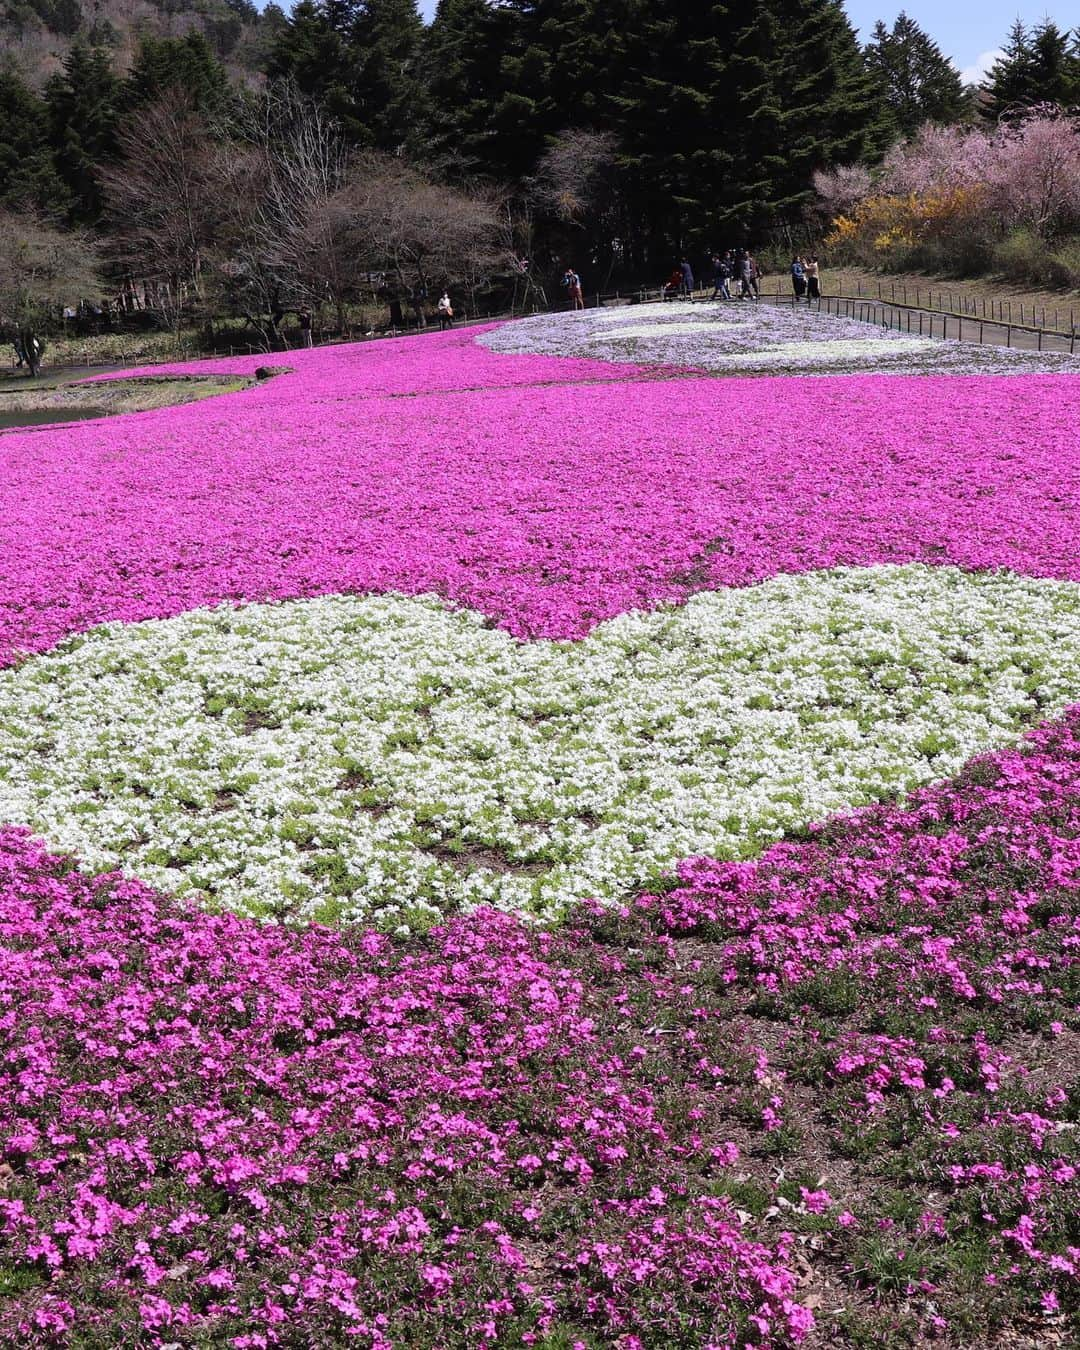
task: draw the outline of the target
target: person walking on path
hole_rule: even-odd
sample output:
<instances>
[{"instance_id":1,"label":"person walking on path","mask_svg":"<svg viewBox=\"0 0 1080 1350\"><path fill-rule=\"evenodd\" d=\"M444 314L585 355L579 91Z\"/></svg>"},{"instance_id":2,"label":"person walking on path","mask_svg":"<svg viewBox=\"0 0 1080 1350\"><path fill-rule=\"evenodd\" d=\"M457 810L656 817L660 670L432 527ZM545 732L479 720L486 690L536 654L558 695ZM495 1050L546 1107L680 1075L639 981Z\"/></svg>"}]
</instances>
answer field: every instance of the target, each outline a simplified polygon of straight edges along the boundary
<instances>
[{"instance_id":1,"label":"person walking on path","mask_svg":"<svg viewBox=\"0 0 1080 1350\"><path fill-rule=\"evenodd\" d=\"M807 286L807 293L808 305L811 301L821 299L819 262L818 257L814 256L804 264Z\"/></svg>"},{"instance_id":2,"label":"person walking on path","mask_svg":"<svg viewBox=\"0 0 1080 1350\"><path fill-rule=\"evenodd\" d=\"M685 257L680 261L679 268L681 277L680 294L683 298L692 301L695 288L695 280L690 262Z\"/></svg>"},{"instance_id":3,"label":"person walking on path","mask_svg":"<svg viewBox=\"0 0 1080 1350\"><path fill-rule=\"evenodd\" d=\"M762 271L755 257L749 255L750 271L750 283L752 294L752 299L757 302L760 298L760 280L762 275Z\"/></svg>"},{"instance_id":4,"label":"person walking on path","mask_svg":"<svg viewBox=\"0 0 1080 1350\"><path fill-rule=\"evenodd\" d=\"M312 312L307 306L303 306L297 313L301 339L301 345L306 348L311 348L313 344L312 328L313 322Z\"/></svg>"},{"instance_id":5,"label":"person walking on path","mask_svg":"<svg viewBox=\"0 0 1080 1350\"><path fill-rule=\"evenodd\" d=\"M568 266L563 277L563 284L566 289L570 310L584 310L584 305L581 278L573 268Z\"/></svg>"},{"instance_id":6,"label":"person walking on path","mask_svg":"<svg viewBox=\"0 0 1080 1350\"><path fill-rule=\"evenodd\" d=\"M722 258L718 256L714 258L713 276L714 288L710 299L715 301L718 297L727 300L732 299L729 284L731 276L730 253Z\"/></svg>"},{"instance_id":7,"label":"person walking on path","mask_svg":"<svg viewBox=\"0 0 1080 1350\"><path fill-rule=\"evenodd\" d=\"M453 312L452 303L447 290L444 290L437 305L438 314L440 325L440 332L453 327Z\"/></svg>"},{"instance_id":8,"label":"person walking on path","mask_svg":"<svg viewBox=\"0 0 1080 1350\"><path fill-rule=\"evenodd\" d=\"M745 250L739 249L737 257L737 277L740 288L740 299L753 299L753 279L754 265L750 256Z\"/></svg>"},{"instance_id":9,"label":"person walking on path","mask_svg":"<svg viewBox=\"0 0 1080 1350\"><path fill-rule=\"evenodd\" d=\"M807 284L802 257L797 255L791 261L790 272L793 290L796 303L804 297L807 288Z\"/></svg>"}]
</instances>

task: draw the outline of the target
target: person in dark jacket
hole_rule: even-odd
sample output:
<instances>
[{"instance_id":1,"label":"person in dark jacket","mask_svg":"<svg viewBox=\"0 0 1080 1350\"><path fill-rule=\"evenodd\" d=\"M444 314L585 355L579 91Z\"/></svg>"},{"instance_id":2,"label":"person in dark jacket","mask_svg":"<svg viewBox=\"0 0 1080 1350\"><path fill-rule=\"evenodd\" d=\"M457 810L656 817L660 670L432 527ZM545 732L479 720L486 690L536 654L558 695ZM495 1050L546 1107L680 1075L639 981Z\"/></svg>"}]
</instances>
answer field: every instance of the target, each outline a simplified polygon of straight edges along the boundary
<instances>
[{"instance_id":1,"label":"person in dark jacket","mask_svg":"<svg viewBox=\"0 0 1080 1350\"><path fill-rule=\"evenodd\" d=\"M687 299L692 300L695 287L695 281L691 263L684 257L680 262L679 267L681 278L680 295Z\"/></svg>"},{"instance_id":2,"label":"person in dark jacket","mask_svg":"<svg viewBox=\"0 0 1080 1350\"><path fill-rule=\"evenodd\" d=\"M715 300L719 297L725 300L731 300L731 294L729 285L732 273L729 253L723 257L716 256L714 260L713 279L714 287L711 300Z\"/></svg>"}]
</instances>

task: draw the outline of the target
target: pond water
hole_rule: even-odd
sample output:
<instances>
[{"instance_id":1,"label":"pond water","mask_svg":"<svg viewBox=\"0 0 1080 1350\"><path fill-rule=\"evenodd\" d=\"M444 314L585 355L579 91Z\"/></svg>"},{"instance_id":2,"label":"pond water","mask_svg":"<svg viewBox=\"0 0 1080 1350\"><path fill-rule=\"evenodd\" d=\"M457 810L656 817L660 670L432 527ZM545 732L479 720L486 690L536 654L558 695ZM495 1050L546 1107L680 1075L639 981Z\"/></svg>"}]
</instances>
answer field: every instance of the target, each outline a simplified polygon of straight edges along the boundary
<instances>
[{"instance_id":1,"label":"pond water","mask_svg":"<svg viewBox=\"0 0 1080 1350\"><path fill-rule=\"evenodd\" d=\"M71 422L103 417L109 415L109 410L103 407L54 408L30 410L24 409L5 409L0 400L0 430L29 427L53 423Z\"/></svg>"}]
</instances>

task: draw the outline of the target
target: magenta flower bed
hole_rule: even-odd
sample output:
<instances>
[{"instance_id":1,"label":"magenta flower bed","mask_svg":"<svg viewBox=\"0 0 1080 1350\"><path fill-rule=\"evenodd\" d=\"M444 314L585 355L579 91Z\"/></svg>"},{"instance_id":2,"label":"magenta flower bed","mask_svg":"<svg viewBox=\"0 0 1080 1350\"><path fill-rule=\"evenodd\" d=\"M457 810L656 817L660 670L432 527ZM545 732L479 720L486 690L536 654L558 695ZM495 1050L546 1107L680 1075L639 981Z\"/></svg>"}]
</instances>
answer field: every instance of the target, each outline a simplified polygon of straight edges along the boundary
<instances>
[{"instance_id":1,"label":"magenta flower bed","mask_svg":"<svg viewBox=\"0 0 1080 1350\"><path fill-rule=\"evenodd\" d=\"M588 381L610 382L643 376L664 368L581 358L569 360L548 356L504 357L474 340L499 325L484 324L461 331L425 335L419 342L414 338L385 339L276 353L223 357L145 367L93 377L89 382L150 374L200 375L218 373L252 376L261 367L292 369L305 389L305 395L329 400L362 396L402 397L428 393Z\"/></svg>"},{"instance_id":2,"label":"magenta flower bed","mask_svg":"<svg viewBox=\"0 0 1080 1350\"><path fill-rule=\"evenodd\" d=\"M135 881L87 875L4 821L0 835L0 1345L353 1346L374 1350L532 1346L540 1350L815 1350L844 1345L1063 1346L1079 1327L1080 708L1010 751L977 759L955 782L815 827L749 863L685 860L666 893L580 914L556 933L486 910L405 942L358 928L293 930L193 911ZM586 361L497 356L462 334L289 354L295 372L238 395L120 419L0 436L0 665L103 621L173 615L206 603L359 591L435 592L484 612L518 636L577 636L623 610L816 567L922 560L1080 580L1080 381L1072 378L878 377L711 381ZM173 369L251 371L266 357Z\"/></svg>"},{"instance_id":3,"label":"magenta flower bed","mask_svg":"<svg viewBox=\"0 0 1080 1350\"><path fill-rule=\"evenodd\" d=\"M85 879L10 830L0 834L3 1017L10 1070L0 1094L0 1155L7 1160L0 1208L7 1260L36 1273L23 1294L0 1304L0 1336L7 1345L73 1329L116 1345L122 1327L139 1324L154 1343L210 1333L240 1347L284 1343L327 1343L347 1333L372 1346L447 1344L448 1326L459 1325L460 1344L487 1345L513 1325L545 1331L566 1317L632 1343L662 1309L724 1345L746 1324L768 1345L777 1328L799 1340L813 1318L795 1302L785 1236L764 1245L743 1233L730 1203L711 1195L706 1183L738 1150L713 1149L684 1177L711 1084L692 1085L675 1111L642 1068L648 1052L626 1030L614 1045L610 1015L583 974L588 941L537 936L511 919L486 913L439 931L425 948L408 949L366 933L294 932L182 911L136 884Z\"/></svg>"},{"instance_id":4,"label":"magenta flower bed","mask_svg":"<svg viewBox=\"0 0 1080 1350\"><path fill-rule=\"evenodd\" d=\"M407 946L360 930L296 932L187 911L134 883L82 877L14 830L0 833L0 1019L8 1048L0 1095L1 1341L38 1346L77 1330L86 1343L269 1345L350 1343L365 1346L774 1346L804 1341L825 1301L848 1311L819 1344L839 1344L841 1329L953 1336L960 1345L1004 1319L1029 1316L1057 1329L1077 1306L1075 1057L1080 863L1080 714L1037 732L1023 749L979 760L957 783L919 794L909 809L878 807L771 850L758 864L686 863L677 890L551 935L484 911Z\"/></svg>"},{"instance_id":5,"label":"magenta flower bed","mask_svg":"<svg viewBox=\"0 0 1080 1350\"><path fill-rule=\"evenodd\" d=\"M435 592L482 610L518 635L573 636L628 608L681 599L693 588L748 583L779 572L882 561L937 560L1065 578L1080 577L1075 522L1080 516L1077 435L1080 382L1071 378L822 378L795 398L787 381L652 380L629 368L553 358L495 356L459 336L289 354L298 371L250 391L159 412L0 437L0 661L22 650L41 650L100 621L164 616L223 599L283 598L345 590ZM248 358L219 365L242 370L257 362Z\"/></svg>"}]
</instances>

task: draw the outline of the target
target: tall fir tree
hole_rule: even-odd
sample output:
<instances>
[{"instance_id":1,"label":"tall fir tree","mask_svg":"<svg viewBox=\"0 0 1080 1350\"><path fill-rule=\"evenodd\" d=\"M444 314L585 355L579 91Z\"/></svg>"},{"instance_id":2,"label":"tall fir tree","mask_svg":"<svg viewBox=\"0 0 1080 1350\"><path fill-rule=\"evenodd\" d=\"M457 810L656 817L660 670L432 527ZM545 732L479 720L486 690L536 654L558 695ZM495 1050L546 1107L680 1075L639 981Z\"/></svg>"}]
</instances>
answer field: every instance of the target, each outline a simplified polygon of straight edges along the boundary
<instances>
[{"instance_id":1,"label":"tall fir tree","mask_svg":"<svg viewBox=\"0 0 1080 1350\"><path fill-rule=\"evenodd\" d=\"M291 78L302 92L323 103L351 143L399 154L413 141L415 129L421 125L426 98L420 60L424 29L415 0L299 0L285 28L279 33L268 67L269 76Z\"/></svg>"},{"instance_id":2,"label":"tall fir tree","mask_svg":"<svg viewBox=\"0 0 1080 1350\"><path fill-rule=\"evenodd\" d=\"M426 92L421 73L421 43L424 27L415 0L365 0L358 12L351 39L357 52L358 93L368 145L385 152L400 153L414 138L414 133L421 123Z\"/></svg>"},{"instance_id":3,"label":"tall fir tree","mask_svg":"<svg viewBox=\"0 0 1080 1350\"><path fill-rule=\"evenodd\" d=\"M796 224L812 197L812 172L841 163L872 162L880 158L891 138L887 109L882 94L867 66L855 32L839 0L765 0L780 35L774 68L781 83L782 127L781 162L772 180L769 216L775 224Z\"/></svg>"},{"instance_id":4,"label":"tall fir tree","mask_svg":"<svg viewBox=\"0 0 1080 1350\"><path fill-rule=\"evenodd\" d=\"M718 191L718 223L724 241L752 246L760 232L771 225L775 207L775 185L786 173L788 148L786 127L788 110L785 105L792 90L786 88L780 54L784 45L777 16L763 5L734 36L727 65L722 72L722 86L732 91L730 115L720 123L730 128L734 160L729 172L720 179L713 191Z\"/></svg>"},{"instance_id":5,"label":"tall fir tree","mask_svg":"<svg viewBox=\"0 0 1080 1350\"><path fill-rule=\"evenodd\" d=\"M911 137L924 122L950 124L963 120L968 107L959 71L943 54L940 47L902 10L890 31L881 20L875 26L872 39L865 49L867 66L880 85L898 136Z\"/></svg>"},{"instance_id":6,"label":"tall fir tree","mask_svg":"<svg viewBox=\"0 0 1080 1350\"><path fill-rule=\"evenodd\" d=\"M996 119L1013 115L1029 107L1051 102L1070 109L1080 103L1080 29L1072 36L1047 19L1030 30L1018 19L1011 30L1002 55L992 67L983 86L988 114Z\"/></svg>"},{"instance_id":7,"label":"tall fir tree","mask_svg":"<svg viewBox=\"0 0 1080 1350\"><path fill-rule=\"evenodd\" d=\"M727 100L738 92L727 76L729 46L738 30L731 5L722 0L694 13L680 0L635 0L623 36L625 73L619 90L611 94L628 215L629 262L635 271L668 271L679 255L701 242L693 233L704 228L725 185L732 184L733 149L736 145L735 109ZM754 110L743 108L747 118Z\"/></svg>"},{"instance_id":8,"label":"tall fir tree","mask_svg":"<svg viewBox=\"0 0 1080 1350\"><path fill-rule=\"evenodd\" d=\"M45 99L57 173L69 194L69 217L75 224L94 224L100 219L103 204L99 167L112 153L118 117L119 84L112 70L109 56L103 49L75 42L64 61L62 71L51 78L46 87Z\"/></svg>"},{"instance_id":9,"label":"tall fir tree","mask_svg":"<svg viewBox=\"0 0 1080 1350\"><path fill-rule=\"evenodd\" d=\"M0 73L0 208L18 211L31 211L44 216L60 218L67 214L71 206L69 191L57 173L52 154L48 110L44 102L34 94L12 73Z\"/></svg>"},{"instance_id":10,"label":"tall fir tree","mask_svg":"<svg viewBox=\"0 0 1080 1350\"><path fill-rule=\"evenodd\" d=\"M1052 20L1046 19L1035 27L1030 43L1032 88L1029 102L1035 103L1052 103L1066 108L1074 105L1080 95L1080 63L1077 59L1075 46L1067 30L1061 30Z\"/></svg>"},{"instance_id":11,"label":"tall fir tree","mask_svg":"<svg viewBox=\"0 0 1080 1350\"><path fill-rule=\"evenodd\" d=\"M421 157L451 178L463 181L474 175L502 177L498 146L491 119L492 101L498 97L501 67L503 27L502 16L485 0L439 0L432 22L423 38L420 61L428 96L423 111L423 142L420 148Z\"/></svg>"},{"instance_id":12,"label":"tall fir tree","mask_svg":"<svg viewBox=\"0 0 1080 1350\"><path fill-rule=\"evenodd\" d=\"M232 96L227 72L204 35L199 32L192 32L181 38L144 38L121 92L123 108L127 112L156 101L176 89L183 89L195 108L204 113L220 111Z\"/></svg>"},{"instance_id":13,"label":"tall fir tree","mask_svg":"<svg viewBox=\"0 0 1080 1350\"><path fill-rule=\"evenodd\" d=\"M299 0L277 38L268 65L270 79L285 78L293 81L301 92L323 104L350 141L361 144L366 138L364 113L359 94L358 59L352 39L357 19L357 6L347 0Z\"/></svg>"}]
</instances>

